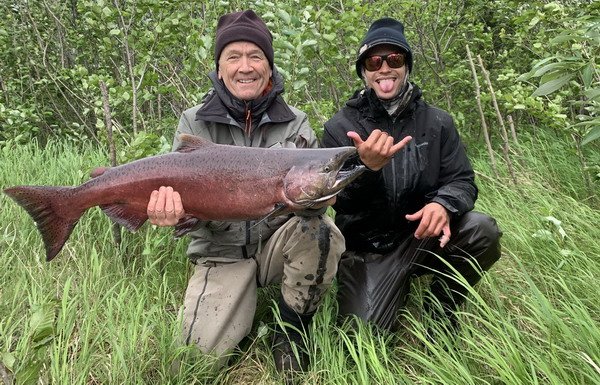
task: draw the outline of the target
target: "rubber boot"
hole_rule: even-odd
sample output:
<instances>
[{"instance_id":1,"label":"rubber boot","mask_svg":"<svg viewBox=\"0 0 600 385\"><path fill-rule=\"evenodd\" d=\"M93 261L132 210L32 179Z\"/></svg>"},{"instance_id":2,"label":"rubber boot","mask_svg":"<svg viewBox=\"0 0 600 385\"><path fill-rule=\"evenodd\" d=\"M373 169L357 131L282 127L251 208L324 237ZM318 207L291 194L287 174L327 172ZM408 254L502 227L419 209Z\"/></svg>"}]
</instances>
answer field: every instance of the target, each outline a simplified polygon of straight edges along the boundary
<instances>
[{"instance_id":1,"label":"rubber boot","mask_svg":"<svg viewBox=\"0 0 600 385\"><path fill-rule=\"evenodd\" d=\"M293 383L293 377L295 372L303 372L307 370L309 362L308 354L303 336L308 334L308 330L314 314L314 312L307 314L299 314L287 305L281 297L279 300L279 308L281 317L282 325L277 324L273 338L273 355L277 371L285 375L286 383Z\"/></svg>"}]
</instances>

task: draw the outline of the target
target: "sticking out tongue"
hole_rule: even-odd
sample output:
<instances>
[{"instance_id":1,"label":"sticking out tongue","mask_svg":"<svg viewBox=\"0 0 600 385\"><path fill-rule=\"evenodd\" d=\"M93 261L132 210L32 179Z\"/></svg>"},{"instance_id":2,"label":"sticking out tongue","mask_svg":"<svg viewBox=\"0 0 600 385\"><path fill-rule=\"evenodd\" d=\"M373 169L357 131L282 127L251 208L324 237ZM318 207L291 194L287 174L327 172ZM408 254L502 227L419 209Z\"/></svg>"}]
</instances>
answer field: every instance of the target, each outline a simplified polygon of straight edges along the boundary
<instances>
[{"instance_id":1,"label":"sticking out tongue","mask_svg":"<svg viewBox=\"0 0 600 385\"><path fill-rule=\"evenodd\" d=\"M382 91L387 93L388 92L392 91L394 86L394 80L392 79L383 79L379 81L379 85Z\"/></svg>"}]
</instances>

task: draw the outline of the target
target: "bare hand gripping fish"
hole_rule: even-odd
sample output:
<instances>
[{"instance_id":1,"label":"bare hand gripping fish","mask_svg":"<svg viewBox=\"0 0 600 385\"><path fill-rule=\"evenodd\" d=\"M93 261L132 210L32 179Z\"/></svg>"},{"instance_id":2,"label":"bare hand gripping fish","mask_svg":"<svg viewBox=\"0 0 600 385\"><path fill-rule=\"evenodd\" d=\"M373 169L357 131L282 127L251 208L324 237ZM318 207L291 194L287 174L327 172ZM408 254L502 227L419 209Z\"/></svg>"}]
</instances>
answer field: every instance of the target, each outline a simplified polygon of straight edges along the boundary
<instances>
[{"instance_id":1,"label":"bare hand gripping fish","mask_svg":"<svg viewBox=\"0 0 600 385\"><path fill-rule=\"evenodd\" d=\"M178 236L191 230L198 220L255 220L312 208L319 208L365 171L365 166L358 165L343 170L344 162L357 154L354 147L318 149L258 148L219 145L194 136L184 134L180 136L182 143L176 152L142 159L106 170L98 176L76 187L20 186L7 188L3 191L25 209L35 221L44 241L48 261L52 260L61 250L83 213L91 207L98 206L114 221L133 231L139 229L147 219L147 205L151 192L162 186L170 186L181 194L187 216L176 225Z\"/></svg>"}]
</instances>

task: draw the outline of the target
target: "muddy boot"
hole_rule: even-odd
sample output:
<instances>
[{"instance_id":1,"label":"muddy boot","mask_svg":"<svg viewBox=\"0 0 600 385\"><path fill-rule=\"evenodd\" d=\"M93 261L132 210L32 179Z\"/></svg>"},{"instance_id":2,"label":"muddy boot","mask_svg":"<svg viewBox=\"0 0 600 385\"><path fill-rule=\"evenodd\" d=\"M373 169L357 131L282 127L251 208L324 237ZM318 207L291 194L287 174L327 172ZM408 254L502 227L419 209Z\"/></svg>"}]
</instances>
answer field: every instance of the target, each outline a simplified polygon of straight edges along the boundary
<instances>
[{"instance_id":1,"label":"muddy boot","mask_svg":"<svg viewBox=\"0 0 600 385\"><path fill-rule=\"evenodd\" d=\"M307 370L309 362L308 354L304 340L303 335L308 333L308 328L315 312L308 314L298 314L286 304L284 300L280 298L279 305L282 325L277 324L274 332L272 349L275 362L275 366L278 372L284 374L286 379L286 384L293 383L294 373L303 372Z\"/></svg>"}]
</instances>

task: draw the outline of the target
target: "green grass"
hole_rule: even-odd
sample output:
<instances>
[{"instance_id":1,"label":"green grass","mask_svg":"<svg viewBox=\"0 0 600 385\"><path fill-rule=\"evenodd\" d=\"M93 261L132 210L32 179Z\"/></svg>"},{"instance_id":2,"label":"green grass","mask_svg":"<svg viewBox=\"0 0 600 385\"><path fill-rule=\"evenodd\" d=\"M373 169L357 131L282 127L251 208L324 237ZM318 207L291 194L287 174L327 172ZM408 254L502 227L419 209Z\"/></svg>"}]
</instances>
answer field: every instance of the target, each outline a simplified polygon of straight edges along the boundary
<instances>
[{"instance_id":1,"label":"green grass","mask_svg":"<svg viewBox=\"0 0 600 385\"><path fill-rule=\"evenodd\" d=\"M508 178L493 180L487 161L475 155L473 162L479 176L480 197L476 208L494 215L503 231L503 256L471 294L470 299L459 315L463 327L454 339L444 332L444 326L432 323L419 309L428 278L416 280L398 333L382 333L362 324L356 329L336 323L335 287L315 317L309 344L312 352L311 370L299 378L304 384L600 384L600 306L598 284L600 273L600 211L582 190L575 159L554 140L524 137L518 151L518 186L511 185ZM173 240L169 229L159 229L146 225L135 234L124 232L120 249L113 244L110 221L96 208L85 213L62 252L51 263L46 262L41 239L30 217L7 197L0 193L0 383L8 379L23 384L282 384L270 359L270 331L274 318L269 306L277 288L262 290L255 328L243 350L235 353L227 370L211 371L211 359L179 343L180 313L189 270L185 255L186 239ZM0 148L0 188L21 184L74 185L84 182L93 167L107 164L106 155L93 148L52 143L42 152L34 144ZM428 327L432 327L435 345L424 335ZM172 362L180 362L179 371L171 370Z\"/></svg>"}]
</instances>

